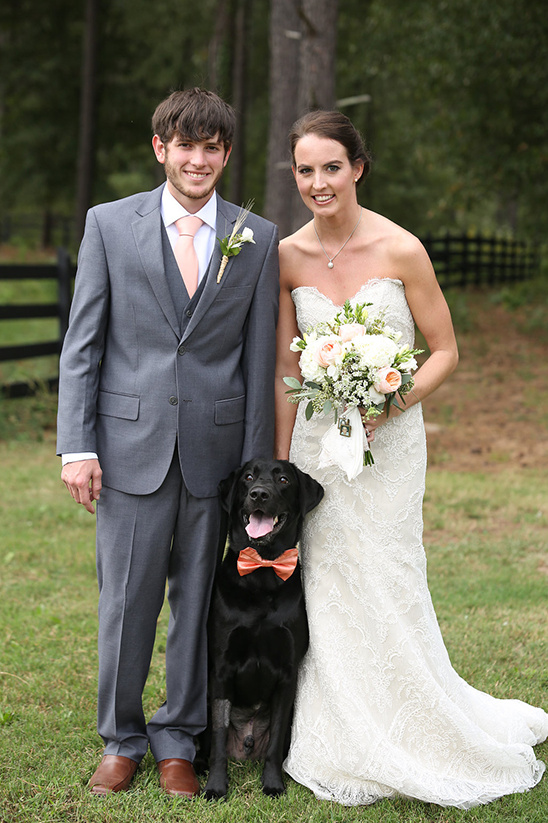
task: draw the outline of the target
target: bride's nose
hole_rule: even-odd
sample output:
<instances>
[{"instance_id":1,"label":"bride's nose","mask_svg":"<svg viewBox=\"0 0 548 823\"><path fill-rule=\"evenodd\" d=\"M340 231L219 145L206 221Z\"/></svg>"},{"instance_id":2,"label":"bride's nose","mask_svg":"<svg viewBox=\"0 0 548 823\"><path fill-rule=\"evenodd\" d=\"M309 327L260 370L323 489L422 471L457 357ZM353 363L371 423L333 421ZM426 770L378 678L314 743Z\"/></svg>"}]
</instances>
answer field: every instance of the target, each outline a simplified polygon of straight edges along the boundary
<instances>
[{"instance_id":1,"label":"bride's nose","mask_svg":"<svg viewBox=\"0 0 548 823\"><path fill-rule=\"evenodd\" d=\"M319 171L314 174L313 185L314 189L321 190L325 188L326 186L322 171Z\"/></svg>"}]
</instances>

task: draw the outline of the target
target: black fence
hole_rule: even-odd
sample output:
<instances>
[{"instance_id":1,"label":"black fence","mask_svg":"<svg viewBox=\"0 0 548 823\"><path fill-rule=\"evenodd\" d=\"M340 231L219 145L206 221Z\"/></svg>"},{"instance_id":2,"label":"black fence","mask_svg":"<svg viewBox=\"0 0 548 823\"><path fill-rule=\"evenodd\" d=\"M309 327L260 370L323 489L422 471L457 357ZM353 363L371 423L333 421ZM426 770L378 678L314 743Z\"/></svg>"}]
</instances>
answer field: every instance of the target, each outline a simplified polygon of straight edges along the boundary
<instances>
[{"instance_id":1,"label":"black fence","mask_svg":"<svg viewBox=\"0 0 548 823\"><path fill-rule=\"evenodd\" d=\"M435 238L427 236L423 242L431 258L442 288L474 286L488 286L521 281L534 277L540 271L540 250L538 246L508 239L446 235ZM0 320L26 319L42 317L57 317L59 322L59 334L56 340L46 342L13 346L0 346L0 362L59 354L67 327L75 269L65 249L59 249L57 264L41 265L0 265L0 280L54 279L57 283L58 302L49 304L11 305L0 305ZM0 389L4 397L20 397L34 393L35 388L32 384L23 382L4 385ZM46 381L49 389L56 390L59 376L53 376Z\"/></svg>"},{"instance_id":2,"label":"black fence","mask_svg":"<svg viewBox=\"0 0 548 823\"><path fill-rule=\"evenodd\" d=\"M0 281L13 280L54 280L57 284L57 302L49 303L0 305L0 321L5 320L40 318L58 318L58 334L57 339L45 342L8 346L0 346L0 362L13 361L60 354L62 343L67 329L72 292L72 282L75 272L75 267L71 262L68 254L65 249L59 249L56 264L26 264L0 265ZM33 394L36 388L32 383L18 382L0 386L3 397L20 397ZM58 375L49 377L45 382L50 390L56 390L58 382Z\"/></svg>"},{"instance_id":3,"label":"black fence","mask_svg":"<svg viewBox=\"0 0 548 823\"><path fill-rule=\"evenodd\" d=\"M489 286L526 280L537 274L540 269L540 247L536 245L509 239L478 236L456 236L447 234L441 237L428 236L422 241L433 263L439 281L442 288L473 286Z\"/></svg>"},{"instance_id":4,"label":"black fence","mask_svg":"<svg viewBox=\"0 0 548 823\"><path fill-rule=\"evenodd\" d=\"M21 244L26 247L65 248L73 248L75 244L75 218L49 212L42 214L27 214L21 215L6 213L0 214L0 243L14 245Z\"/></svg>"}]
</instances>

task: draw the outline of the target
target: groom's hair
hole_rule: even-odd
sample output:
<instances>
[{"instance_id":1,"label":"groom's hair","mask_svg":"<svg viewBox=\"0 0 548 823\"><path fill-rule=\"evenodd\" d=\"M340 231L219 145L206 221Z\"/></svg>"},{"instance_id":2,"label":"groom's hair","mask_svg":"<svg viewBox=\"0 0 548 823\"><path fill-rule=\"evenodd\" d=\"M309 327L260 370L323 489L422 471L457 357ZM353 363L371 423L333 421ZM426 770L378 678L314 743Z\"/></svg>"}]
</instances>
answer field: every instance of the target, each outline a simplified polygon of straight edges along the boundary
<instances>
[{"instance_id":1,"label":"groom's hair","mask_svg":"<svg viewBox=\"0 0 548 823\"><path fill-rule=\"evenodd\" d=\"M152 126L153 134L157 135L165 145L177 134L194 142L216 138L222 142L227 151L232 144L236 122L236 116L232 107L211 91L196 87L174 92L157 106L152 118Z\"/></svg>"}]
</instances>

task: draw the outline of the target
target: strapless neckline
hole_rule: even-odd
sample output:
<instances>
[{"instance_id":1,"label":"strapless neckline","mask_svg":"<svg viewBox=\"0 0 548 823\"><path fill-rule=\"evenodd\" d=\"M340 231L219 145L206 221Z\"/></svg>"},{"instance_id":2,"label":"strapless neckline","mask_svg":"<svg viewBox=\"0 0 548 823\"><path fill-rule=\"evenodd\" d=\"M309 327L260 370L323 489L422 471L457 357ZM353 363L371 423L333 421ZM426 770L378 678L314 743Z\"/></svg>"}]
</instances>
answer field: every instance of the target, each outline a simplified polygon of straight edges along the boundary
<instances>
[{"instance_id":1,"label":"strapless neckline","mask_svg":"<svg viewBox=\"0 0 548 823\"><path fill-rule=\"evenodd\" d=\"M354 295L348 298L351 302L357 298L364 290L370 286L390 281L403 287L403 283L400 279L388 277L383 277L381 278L373 278L365 282ZM327 295L314 286L308 286L299 286L291 291L292 295L300 290L310 290L322 297L333 306L337 308L343 308L343 304L339 304L334 301Z\"/></svg>"}]
</instances>

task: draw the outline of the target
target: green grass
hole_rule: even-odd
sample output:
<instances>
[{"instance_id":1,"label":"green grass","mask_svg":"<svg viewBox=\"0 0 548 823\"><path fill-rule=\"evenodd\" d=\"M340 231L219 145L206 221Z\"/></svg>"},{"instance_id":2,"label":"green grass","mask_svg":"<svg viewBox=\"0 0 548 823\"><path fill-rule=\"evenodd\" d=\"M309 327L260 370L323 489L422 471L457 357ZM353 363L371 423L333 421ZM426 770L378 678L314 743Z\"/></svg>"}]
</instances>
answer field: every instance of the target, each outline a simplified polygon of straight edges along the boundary
<instances>
[{"instance_id":1,"label":"green grass","mask_svg":"<svg viewBox=\"0 0 548 823\"><path fill-rule=\"evenodd\" d=\"M223 823L367 821L371 823L471 821L544 823L548 818L548 782L545 778L535 790L465 812L398 798L367 807L347 808L316 800L309 791L288 780L288 794L277 800L264 798L259 787L260 771L256 765L232 764L229 801L211 805L200 799L191 802L167 798L159 789L155 765L149 754L143 762L129 792L104 799L91 798L85 786L99 759L102 745L95 730L97 599L94 560L94 518L72 502L61 483L51 433L41 436L0 443L0 816L4 823L95 823L153 823L166 820ZM548 520L548 471L519 470L482 476L438 470L429 474L425 510L425 542L428 552L430 586L444 636L455 667L470 683L499 697L518 697L546 707L548 679L546 668L548 629L546 613ZM163 653L168 616L163 612L159 623L157 644L144 699L148 716L164 697ZM548 759L548 744L537 747L538 757Z\"/></svg>"}]
</instances>

